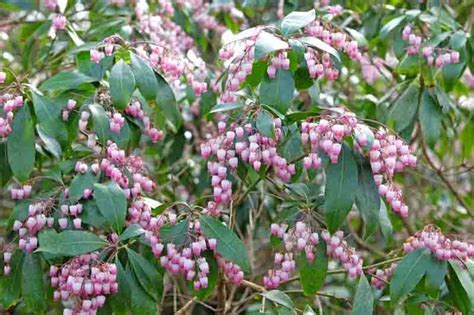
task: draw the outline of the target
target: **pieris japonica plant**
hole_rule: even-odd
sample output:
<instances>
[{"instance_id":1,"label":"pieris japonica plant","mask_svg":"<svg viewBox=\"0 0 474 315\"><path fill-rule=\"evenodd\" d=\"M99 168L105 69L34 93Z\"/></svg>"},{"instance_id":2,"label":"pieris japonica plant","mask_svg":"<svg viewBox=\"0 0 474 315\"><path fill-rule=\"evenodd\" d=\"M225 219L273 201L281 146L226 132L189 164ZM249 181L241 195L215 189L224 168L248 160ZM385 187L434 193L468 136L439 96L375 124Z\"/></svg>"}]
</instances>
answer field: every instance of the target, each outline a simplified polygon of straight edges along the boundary
<instances>
[{"instance_id":1,"label":"pieris japonica plant","mask_svg":"<svg viewBox=\"0 0 474 315\"><path fill-rule=\"evenodd\" d=\"M472 193L474 78L472 7L465 1L382 1L98 0L84 1L68 0L8 1L0 2L0 302L0 312L15 314L317 314L474 314L474 197Z\"/></svg>"}]
</instances>

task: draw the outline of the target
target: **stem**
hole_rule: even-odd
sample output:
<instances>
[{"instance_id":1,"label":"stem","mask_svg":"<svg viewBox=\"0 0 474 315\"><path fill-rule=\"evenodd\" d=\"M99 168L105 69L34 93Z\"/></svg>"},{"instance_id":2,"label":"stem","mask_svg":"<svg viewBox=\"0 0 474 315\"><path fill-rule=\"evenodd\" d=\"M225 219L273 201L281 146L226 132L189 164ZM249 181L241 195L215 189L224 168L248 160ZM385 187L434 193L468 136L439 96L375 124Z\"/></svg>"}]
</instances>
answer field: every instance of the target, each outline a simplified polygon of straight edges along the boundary
<instances>
[{"instance_id":1,"label":"stem","mask_svg":"<svg viewBox=\"0 0 474 315\"><path fill-rule=\"evenodd\" d=\"M186 310L197 300L197 297L194 297L188 301L184 306L174 313L177 315L185 314Z\"/></svg>"}]
</instances>

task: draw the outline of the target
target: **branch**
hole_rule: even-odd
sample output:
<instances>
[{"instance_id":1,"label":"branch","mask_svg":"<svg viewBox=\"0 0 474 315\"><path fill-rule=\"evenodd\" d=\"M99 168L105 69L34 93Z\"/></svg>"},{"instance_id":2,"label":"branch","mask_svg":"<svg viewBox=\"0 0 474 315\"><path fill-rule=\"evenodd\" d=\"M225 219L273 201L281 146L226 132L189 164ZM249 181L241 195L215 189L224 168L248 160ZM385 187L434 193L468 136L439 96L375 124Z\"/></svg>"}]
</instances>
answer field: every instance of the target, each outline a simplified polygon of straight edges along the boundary
<instances>
[{"instance_id":1,"label":"branch","mask_svg":"<svg viewBox=\"0 0 474 315\"><path fill-rule=\"evenodd\" d=\"M184 306L175 313L177 315L181 315L185 314L186 310L197 300L197 297L194 297L188 301Z\"/></svg>"}]
</instances>

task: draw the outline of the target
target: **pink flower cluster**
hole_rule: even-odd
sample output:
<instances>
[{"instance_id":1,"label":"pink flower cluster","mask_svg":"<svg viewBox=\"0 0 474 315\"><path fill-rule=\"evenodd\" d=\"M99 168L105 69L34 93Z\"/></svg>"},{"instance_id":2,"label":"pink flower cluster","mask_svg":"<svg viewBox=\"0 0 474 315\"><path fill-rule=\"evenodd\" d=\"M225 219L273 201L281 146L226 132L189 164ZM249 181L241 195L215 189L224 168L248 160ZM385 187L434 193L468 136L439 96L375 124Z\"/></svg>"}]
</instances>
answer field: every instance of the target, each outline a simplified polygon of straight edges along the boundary
<instances>
[{"instance_id":1,"label":"pink flower cluster","mask_svg":"<svg viewBox=\"0 0 474 315\"><path fill-rule=\"evenodd\" d=\"M192 14L191 18L196 22L200 29L207 33L207 32L212 31L218 34L224 33L228 29L218 21L216 17L210 15L211 7L216 7L215 3L211 5L211 3L200 0L179 0L175 2L181 6L188 8L189 12Z\"/></svg>"},{"instance_id":2,"label":"pink flower cluster","mask_svg":"<svg viewBox=\"0 0 474 315\"><path fill-rule=\"evenodd\" d=\"M340 5L336 5L332 6L329 6L328 9L328 13L334 16L338 16L342 15L343 11L343 7Z\"/></svg>"},{"instance_id":3,"label":"pink flower cluster","mask_svg":"<svg viewBox=\"0 0 474 315\"><path fill-rule=\"evenodd\" d=\"M276 77L276 73L278 69L280 69L289 70L290 64L290 60L288 59L288 55L286 51L280 51L272 58L269 66L267 69L267 73L269 77L273 79Z\"/></svg>"},{"instance_id":4,"label":"pink flower cluster","mask_svg":"<svg viewBox=\"0 0 474 315\"><path fill-rule=\"evenodd\" d=\"M387 132L387 130L381 129L375 133L375 139L369 151L369 157L374 177L375 182L378 187L380 195L385 198L387 202L391 205L393 211L403 217L408 217L408 207L403 201L403 195L402 190L393 183L393 177L394 173L402 172L405 167L412 167L416 166L416 156L412 155L408 145L404 144L403 140L399 139L394 135Z\"/></svg>"},{"instance_id":5,"label":"pink flower cluster","mask_svg":"<svg viewBox=\"0 0 474 315\"><path fill-rule=\"evenodd\" d=\"M52 23L48 34L50 38L55 38L58 30L65 30L66 28L67 20L65 16L60 14L54 14L52 18Z\"/></svg>"},{"instance_id":6,"label":"pink flower cluster","mask_svg":"<svg viewBox=\"0 0 474 315\"><path fill-rule=\"evenodd\" d=\"M14 96L10 94L4 94L0 96L0 106L3 106L3 113L4 117L0 117L0 139L5 138L12 132L12 128L10 124L14 117L14 111L24 105L23 96Z\"/></svg>"},{"instance_id":7,"label":"pink flower cluster","mask_svg":"<svg viewBox=\"0 0 474 315\"><path fill-rule=\"evenodd\" d=\"M474 258L474 244L458 240L453 240L447 237L437 228L431 225L424 227L424 229L418 232L413 236L407 239L403 245L404 252L407 253L419 248L428 248L436 258L440 260L456 260L463 262Z\"/></svg>"},{"instance_id":8,"label":"pink flower cluster","mask_svg":"<svg viewBox=\"0 0 474 315\"><path fill-rule=\"evenodd\" d=\"M319 169L321 165L321 159L318 154L318 150L320 150L328 156L333 164L337 163L342 147L342 141L344 137L352 135L357 125L357 119L354 113L345 111L340 114L333 116L328 115L316 122L303 122L301 125L301 137L303 145L310 144L311 153L303 159L303 164L306 169L314 168Z\"/></svg>"},{"instance_id":9,"label":"pink flower cluster","mask_svg":"<svg viewBox=\"0 0 474 315\"><path fill-rule=\"evenodd\" d=\"M31 193L32 187L29 185L25 185L19 188L12 188L10 192L11 194L11 198L14 200L21 200L29 197Z\"/></svg>"},{"instance_id":10,"label":"pink flower cluster","mask_svg":"<svg viewBox=\"0 0 474 315\"><path fill-rule=\"evenodd\" d=\"M30 253L38 247L38 242L37 235L43 228L48 227L52 227L54 223L54 217L47 217L46 215L48 208L48 204L44 202L37 202L29 205L28 210L28 214L27 218L23 221L15 220L13 224L13 230L18 232L19 236L19 248L25 252Z\"/></svg>"},{"instance_id":11,"label":"pink flower cluster","mask_svg":"<svg viewBox=\"0 0 474 315\"><path fill-rule=\"evenodd\" d=\"M141 108L140 102L136 101L132 101L125 110L125 113L135 118L142 120L144 127L144 132L151 140L153 144L163 139L163 131L160 130L152 126L150 118L146 116L144 112Z\"/></svg>"},{"instance_id":12,"label":"pink flower cluster","mask_svg":"<svg viewBox=\"0 0 474 315\"><path fill-rule=\"evenodd\" d=\"M107 154L106 158L103 158L100 164L100 169L104 171L105 175L124 189L124 193L127 198L134 198L139 196L144 192L150 192L155 188L156 184L144 174L145 170L142 159L138 156L126 156L125 151L120 149L117 144L110 141L107 142ZM129 189L129 179L126 173L132 174L133 185Z\"/></svg>"},{"instance_id":13,"label":"pink flower cluster","mask_svg":"<svg viewBox=\"0 0 474 315\"><path fill-rule=\"evenodd\" d=\"M77 103L75 100L69 99L67 104L65 108L62 112L62 118L65 122L66 121L69 119L70 112L76 107Z\"/></svg>"},{"instance_id":14,"label":"pink flower cluster","mask_svg":"<svg viewBox=\"0 0 474 315\"><path fill-rule=\"evenodd\" d=\"M104 49L103 47L104 52L102 52L97 48L91 49L90 52L90 60L94 63L99 64L100 60L105 56L112 56L114 49L114 45L116 42L116 38L113 36L109 36L111 37L107 37L104 41L105 45Z\"/></svg>"},{"instance_id":15,"label":"pink flower cluster","mask_svg":"<svg viewBox=\"0 0 474 315\"><path fill-rule=\"evenodd\" d=\"M225 259L221 256L217 254L216 253L217 264L218 262L218 267L222 270L223 270L230 282L236 285L240 285L242 282L244 278L244 273L241 269L240 266Z\"/></svg>"},{"instance_id":16,"label":"pink flower cluster","mask_svg":"<svg viewBox=\"0 0 474 315\"><path fill-rule=\"evenodd\" d=\"M275 223L271 225L271 231L272 235L283 240L286 252L285 253L277 252L274 258L274 263L275 267L269 271L263 280L265 287L269 289L275 289L283 282L287 281L289 277L294 271L296 267L296 263L293 257L299 253L305 252L306 259L310 262L314 260L316 248L315 247L319 242L319 235L315 232L305 223L299 220L295 225L286 232L287 226L283 224L279 225Z\"/></svg>"},{"instance_id":17,"label":"pink flower cluster","mask_svg":"<svg viewBox=\"0 0 474 315\"><path fill-rule=\"evenodd\" d=\"M57 0L44 0L44 5L47 9L51 11L55 11L57 6L58 5Z\"/></svg>"},{"instance_id":18,"label":"pink flower cluster","mask_svg":"<svg viewBox=\"0 0 474 315\"><path fill-rule=\"evenodd\" d=\"M6 251L3 253L4 269L3 267L4 276L8 276L11 272L11 268L10 263L12 255L12 253L8 251Z\"/></svg>"},{"instance_id":19,"label":"pink flower cluster","mask_svg":"<svg viewBox=\"0 0 474 315\"><path fill-rule=\"evenodd\" d=\"M110 128L111 132L116 133L120 133L121 128L122 128L125 123L125 119L119 112L115 112L112 114L111 112L109 120L110 124Z\"/></svg>"},{"instance_id":20,"label":"pink flower cluster","mask_svg":"<svg viewBox=\"0 0 474 315\"><path fill-rule=\"evenodd\" d=\"M80 117L79 124L79 128L81 131L85 131L87 127L88 122L90 115L90 113L86 111L82 111Z\"/></svg>"},{"instance_id":21,"label":"pink flower cluster","mask_svg":"<svg viewBox=\"0 0 474 315\"><path fill-rule=\"evenodd\" d=\"M211 182L213 188L214 200L217 204L226 204L230 201L232 194L232 183L227 179L228 175L228 168L235 169L238 164L238 156L243 161L247 162L258 172L263 165L272 166L275 174L279 178L284 181L288 181L295 172L295 165L288 163L288 161L277 153L277 145L282 136L281 123L281 119L275 119L273 123L274 127L275 139L266 137L260 134L249 122L242 127L234 123L230 127L226 132L226 123L221 120L218 124L218 129L219 135L202 144L200 149L202 158L207 159L214 157L216 161L208 161L208 170L212 177ZM219 215L217 211L212 215Z\"/></svg>"},{"instance_id":22,"label":"pink flower cluster","mask_svg":"<svg viewBox=\"0 0 474 315\"><path fill-rule=\"evenodd\" d=\"M375 273L375 278L374 275L371 279L371 285L376 289L383 290L392 276L395 269L397 265L394 262L391 266L385 269L377 269Z\"/></svg>"},{"instance_id":23,"label":"pink flower cluster","mask_svg":"<svg viewBox=\"0 0 474 315\"><path fill-rule=\"evenodd\" d=\"M63 217L57 220L61 229L66 229L68 225L68 218L65 216L70 216L74 217L73 222L73 224L76 229L80 229L81 227L82 222L81 218L77 217L78 215L82 213L83 209L83 205L79 203L72 205L61 205L61 214Z\"/></svg>"},{"instance_id":24,"label":"pink flower cluster","mask_svg":"<svg viewBox=\"0 0 474 315\"><path fill-rule=\"evenodd\" d=\"M337 260L341 263L348 273L349 277L356 277L362 275L362 266L363 262L361 258L357 255L354 248L349 246L344 239L344 235L343 231L337 231L331 236L329 232L323 231L321 234L322 238L325 240L327 248L327 256Z\"/></svg>"},{"instance_id":25,"label":"pink flower cluster","mask_svg":"<svg viewBox=\"0 0 474 315\"><path fill-rule=\"evenodd\" d=\"M104 305L107 295L118 292L117 271L116 265L99 261L99 252L93 252L93 253L76 256L61 266L51 265L49 274L51 278L51 286L56 289L53 294L55 301L62 300L67 307L63 313L69 315L78 314L96 314L97 310Z\"/></svg>"},{"instance_id":26,"label":"pink flower cluster","mask_svg":"<svg viewBox=\"0 0 474 315\"><path fill-rule=\"evenodd\" d=\"M427 61L428 65L434 65L438 68L442 68L444 66L448 64L455 64L459 62L460 55L458 51L451 50L445 49L437 48L427 45L421 49L423 42L422 37L412 32L412 28L409 24L403 28L402 35L403 40L408 41L409 45L410 45L407 49L407 55L417 55L421 51L423 56Z\"/></svg>"}]
</instances>

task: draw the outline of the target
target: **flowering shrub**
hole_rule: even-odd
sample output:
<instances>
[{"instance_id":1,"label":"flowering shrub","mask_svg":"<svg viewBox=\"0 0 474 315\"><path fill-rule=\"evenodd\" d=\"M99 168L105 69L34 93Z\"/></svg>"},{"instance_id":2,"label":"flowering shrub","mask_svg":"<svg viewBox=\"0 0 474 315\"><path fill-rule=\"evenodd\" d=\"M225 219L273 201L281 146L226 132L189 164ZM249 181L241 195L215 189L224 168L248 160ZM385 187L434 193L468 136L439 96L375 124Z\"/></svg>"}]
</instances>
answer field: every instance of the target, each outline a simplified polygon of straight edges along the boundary
<instances>
[{"instance_id":1,"label":"flowering shrub","mask_svg":"<svg viewBox=\"0 0 474 315\"><path fill-rule=\"evenodd\" d=\"M115 0L81 1L45 0L39 1L3 1L0 5L0 235L0 312L16 314L62 312L66 314L190 314L195 312L208 314L286 314L345 313L474 314L474 245L472 223L474 200L471 192L474 126L472 120L474 59L469 6L461 1L378 2L354 1L291 1Z\"/></svg>"}]
</instances>

